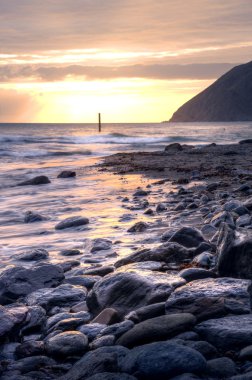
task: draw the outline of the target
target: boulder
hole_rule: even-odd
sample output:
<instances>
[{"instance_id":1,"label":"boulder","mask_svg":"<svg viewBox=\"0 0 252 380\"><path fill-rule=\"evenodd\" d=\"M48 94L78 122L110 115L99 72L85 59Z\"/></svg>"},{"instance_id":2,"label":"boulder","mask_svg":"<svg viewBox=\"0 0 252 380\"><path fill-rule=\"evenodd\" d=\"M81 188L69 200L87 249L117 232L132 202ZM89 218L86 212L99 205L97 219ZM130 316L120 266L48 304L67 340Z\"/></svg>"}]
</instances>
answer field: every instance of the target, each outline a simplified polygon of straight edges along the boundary
<instances>
[{"instance_id":1,"label":"boulder","mask_svg":"<svg viewBox=\"0 0 252 380\"><path fill-rule=\"evenodd\" d=\"M82 355L88 348L88 339L85 335L80 332L76 331L68 331L59 334L46 340L45 347L46 352L49 356L60 357L64 358L70 356L78 355Z\"/></svg>"},{"instance_id":2,"label":"boulder","mask_svg":"<svg viewBox=\"0 0 252 380\"><path fill-rule=\"evenodd\" d=\"M245 227L251 225L252 217L248 214L243 214L245 215L241 215L238 219L237 217L236 224L236 226L239 227Z\"/></svg>"},{"instance_id":3,"label":"boulder","mask_svg":"<svg viewBox=\"0 0 252 380\"><path fill-rule=\"evenodd\" d=\"M47 176L41 175L42 176L37 176L31 179L24 181L20 183L18 183L18 186L35 185L40 185L47 184L51 183L51 182Z\"/></svg>"},{"instance_id":4,"label":"boulder","mask_svg":"<svg viewBox=\"0 0 252 380\"><path fill-rule=\"evenodd\" d=\"M240 235L237 239L235 234L229 226L224 223L221 228L220 235L218 242L218 256L217 269L221 277L222 276L227 276L231 277L248 279L252 279L252 236L250 237Z\"/></svg>"},{"instance_id":5,"label":"boulder","mask_svg":"<svg viewBox=\"0 0 252 380\"><path fill-rule=\"evenodd\" d=\"M22 296L26 296L27 295L35 290L43 288L48 288L59 285L63 281L64 277L63 270L59 266L52 264L42 264L30 268L26 268L19 266L12 266L1 272L0 277L0 304L7 304L12 302Z\"/></svg>"},{"instance_id":6,"label":"boulder","mask_svg":"<svg viewBox=\"0 0 252 380\"><path fill-rule=\"evenodd\" d=\"M115 264L116 268L130 263L148 261L155 261L169 263L175 263L180 264L187 260L192 259L192 252L181 245L177 243L167 242L159 246L159 247L151 249L146 249L139 251L119 260Z\"/></svg>"},{"instance_id":7,"label":"boulder","mask_svg":"<svg viewBox=\"0 0 252 380\"><path fill-rule=\"evenodd\" d=\"M203 236L201 232L197 229L192 227L183 227L177 231L173 234L169 240L169 241L178 243L185 247L189 248L193 248L199 246L199 244L205 241Z\"/></svg>"},{"instance_id":8,"label":"boulder","mask_svg":"<svg viewBox=\"0 0 252 380\"><path fill-rule=\"evenodd\" d=\"M148 271L142 272L144 273L139 274L131 272L114 273L106 276L95 284L91 291L89 293L87 299L87 304L90 311L96 315L101 312L104 308L113 308L122 316L137 308L153 303L165 301L178 284L182 284L184 280L176 276Z\"/></svg>"},{"instance_id":9,"label":"boulder","mask_svg":"<svg viewBox=\"0 0 252 380\"><path fill-rule=\"evenodd\" d=\"M99 373L110 372L119 372L119 362L124 361L125 355L129 352L126 348L118 346L113 346L111 347L102 347L90 352L86 353L80 360L76 362L68 372L63 376L58 379L61 380L80 380L85 379Z\"/></svg>"},{"instance_id":10,"label":"boulder","mask_svg":"<svg viewBox=\"0 0 252 380\"><path fill-rule=\"evenodd\" d=\"M193 327L196 322L195 316L187 313L180 314L166 315L146 320L137 324L131 329L119 338L116 343L125 347L130 348L140 345L157 341L164 340L171 338L180 333L184 331L189 330Z\"/></svg>"},{"instance_id":11,"label":"boulder","mask_svg":"<svg viewBox=\"0 0 252 380\"><path fill-rule=\"evenodd\" d=\"M41 289L33 292L26 297L26 301L29 306L38 305L43 307L44 309L49 310L53 307L57 306L62 307L70 307L80 302L85 300L87 292L86 292L85 288L77 287L73 286L69 284L65 284L57 287L58 288L50 289L51 288Z\"/></svg>"},{"instance_id":12,"label":"boulder","mask_svg":"<svg viewBox=\"0 0 252 380\"><path fill-rule=\"evenodd\" d=\"M58 223L55 227L56 230L61 230L69 228L77 227L85 225L89 223L89 219L85 217L77 216L73 216L75 217L70 217L65 219Z\"/></svg>"},{"instance_id":13,"label":"boulder","mask_svg":"<svg viewBox=\"0 0 252 380\"><path fill-rule=\"evenodd\" d=\"M166 303L166 313L185 312L189 312L195 315L198 320L202 320L225 315L229 313L240 314L250 313L251 307L250 303L251 293L251 282L247 280L243 280L228 278L217 278L215 279L209 278L193 281L175 290L168 299Z\"/></svg>"},{"instance_id":14,"label":"boulder","mask_svg":"<svg viewBox=\"0 0 252 380\"><path fill-rule=\"evenodd\" d=\"M24 222L26 223L30 223L42 221L45 219L43 216L38 213L32 212L33 211L28 211L25 213Z\"/></svg>"},{"instance_id":15,"label":"boulder","mask_svg":"<svg viewBox=\"0 0 252 380\"><path fill-rule=\"evenodd\" d=\"M232 350L236 351L244 347L252 344L252 313L247 315L231 316L223 317L225 318L212 319L202 322L195 327L195 331L206 340L212 344L216 347L222 350Z\"/></svg>"},{"instance_id":16,"label":"boulder","mask_svg":"<svg viewBox=\"0 0 252 380\"><path fill-rule=\"evenodd\" d=\"M167 342L157 342L137 347L131 350L121 362L121 371L136 375L138 379L155 380L166 380L171 378L174 376L185 373L197 373L202 374L206 367L206 361L200 353L188 347L173 343Z\"/></svg>"},{"instance_id":17,"label":"boulder","mask_svg":"<svg viewBox=\"0 0 252 380\"><path fill-rule=\"evenodd\" d=\"M71 178L76 177L76 172L71 170L65 170L61 172L57 177L58 178Z\"/></svg>"}]
</instances>

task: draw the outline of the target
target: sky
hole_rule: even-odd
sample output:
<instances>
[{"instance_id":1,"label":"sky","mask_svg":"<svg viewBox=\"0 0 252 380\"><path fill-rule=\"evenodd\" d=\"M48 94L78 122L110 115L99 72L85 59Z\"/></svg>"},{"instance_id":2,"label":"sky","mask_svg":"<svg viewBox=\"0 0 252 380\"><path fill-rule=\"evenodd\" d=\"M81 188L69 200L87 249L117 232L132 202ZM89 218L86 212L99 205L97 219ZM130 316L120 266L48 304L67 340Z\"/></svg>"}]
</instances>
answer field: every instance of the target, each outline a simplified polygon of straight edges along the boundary
<instances>
[{"instance_id":1,"label":"sky","mask_svg":"<svg viewBox=\"0 0 252 380\"><path fill-rule=\"evenodd\" d=\"M0 0L0 122L96 122L98 112L102 113L103 122L159 122L169 119L178 107L214 82L217 78L235 66L252 60L252 0L88 0Z\"/></svg>"}]
</instances>

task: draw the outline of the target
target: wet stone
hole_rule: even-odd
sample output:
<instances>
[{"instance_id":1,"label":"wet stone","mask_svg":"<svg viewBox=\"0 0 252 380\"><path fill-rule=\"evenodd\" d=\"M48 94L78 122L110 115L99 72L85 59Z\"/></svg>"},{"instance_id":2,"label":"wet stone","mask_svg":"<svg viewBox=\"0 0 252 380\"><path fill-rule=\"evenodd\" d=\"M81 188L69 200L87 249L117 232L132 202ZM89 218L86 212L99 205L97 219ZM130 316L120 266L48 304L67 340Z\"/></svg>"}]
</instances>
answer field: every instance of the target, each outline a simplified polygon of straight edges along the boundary
<instances>
[{"instance_id":1,"label":"wet stone","mask_svg":"<svg viewBox=\"0 0 252 380\"><path fill-rule=\"evenodd\" d=\"M76 177L76 172L74 171L69 170L65 170L61 172L57 177L58 178L71 178Z\"/></svg>"},{"instance_id":2,"label":"wet stone","mask_svg":"<svg viewBox=\"0 0 252 380\"><path fill-rule=\"evenodd\" d=\"M31 211L27 211L25 214L24 218L24 222L27 223L31 223L43 221L45 218L41 215L38 213L33 212Z\"/></svg>"},{"instance_id":3,"label":"wet stone","mask_svg":"<svg viewBox=\"0 0 252 380\"><path fill-rule=\"evenodd\" d=\"M56 230L62 230L64 229L77 227L85 225L89 223L89 219L85 217L77 216L73 217L67 218L58 223L55 227Z\"/></svg>"},{"instance_id":4,"label":"wet stone","mask_svg":"<svg viewBox=\"0 0 252 380\"><path fill-rule=\"evenodd\" d=\"M189 248L196 247L201 243L204 242L204 238L200 231L198 229L191 227L182 227L182 228L174 233L169 240L169 241L178 243L185 247Z\"/></svg>"},{"instance_id":5,"label":"wet stone","mask_svg":"<svg viewBox=\"0 0 252 380\"><path fill-rule=\"evenodd\" d=\"M47 176L41 175L42 176L37 176L33 178L22 182L17 185L19 186L36 185L40 185L47 184L51 183L51 182Z\"/></svg>"},{"instance_id":6,"label":"wet stone","mask_svg":"<svg viewBox=\"0 0 252 380\"><path fill-rule=\"evenodd\" d=\"M42 248L36 248L31 250L20 254L15 256L14 258L23 261L35 261L44 260L48 259L49 255L48 251Z\"/></svg>"},{"instance_id":7,"label":"wet stone","mask_svg":"<svg viewBox=\"0 0 252 380\"><path fill-rule=\"evenodd\" d=\"M82 355L88 348L88 339L85 335L80 332L74 331L69 331L58 334L50 339L46 340L45 348L48 355L58 357L65 357L77 355Z\"/></svg>"}]
</instances>

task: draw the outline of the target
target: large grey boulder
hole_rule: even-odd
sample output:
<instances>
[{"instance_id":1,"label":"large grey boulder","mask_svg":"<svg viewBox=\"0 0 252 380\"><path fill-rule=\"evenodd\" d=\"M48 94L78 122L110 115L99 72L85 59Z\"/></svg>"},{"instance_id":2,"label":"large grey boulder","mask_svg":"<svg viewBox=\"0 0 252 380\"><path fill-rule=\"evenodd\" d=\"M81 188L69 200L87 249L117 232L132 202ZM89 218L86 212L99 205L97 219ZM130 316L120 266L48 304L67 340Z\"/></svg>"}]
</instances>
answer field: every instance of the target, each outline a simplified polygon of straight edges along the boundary
<instances>
[{"instance_id":1,"label":"large grey boulder","mask_svg":"<svg viewBox=\"0 0 252 380\"><path fill-rule=\"evenodd\" d=\"M226 223L221 226L220 234L218 242L218 255L217 270L221 276L227 276L231 277L248 279L252 279L252 234L248 235L240 235L237 238L234 232Z\"/></svg>"},{"instance_id":2,"label":"large grey boulder","mask_svg":"<svg viewBox=\"0 0 252 380\"><path fill-rule=\"evenodd\" d=\"M196 322L196 318L192 315L187 313L183 314L166 315L146 320L137 324L131 329L124 334L117 340L117 344L124 346L129 348L144 344L167 339L173 337L182 332L189 330L193 327Z\"/></svg>"},{"instance_id":3,"label":"large grey boulder","mask_svg":"<svg viewBox=\"0 0 252 380\"><path fill-rule=\"evenodd\" d=\"M12 266L1 272L0 277L0 304L7 304L12 302L22 296L26 296L27 295L35 290L47 287L48 288L53 287L58 285L62 282L64 278L64 274L62 268L59 266L51 264L42 264L29 268L25 268L21 266Z\"/></svg>"},{"instance_id":4,"label":"large grey boulder","mask_svg":"<svg viewBox=\"0 0 252 380\"><path fill-rule=\"evenodd\" d=\"M222 318L216 319L212 319L203 322L199 324L195 327L195 331L202 337L216 347L223 350L232 350L236 351L244 347L252 344L252 314L247 315L229 316Z\"/></svg>"},{"instance_id":5,"label":"large grey boulder","mask_svg":"<svg viewBox=\"0 0 252 380\"><path fill-rule=\"evenodd\" d=\"M124 359L129 350L123 347L117 346L113 346L111 347L102 347L90 352L86 353L80 360L76 362L70 370L63 376L58 379L61 380L79 380L86 379L91 376L99 373L110 372L119 372L119 365Z\"/></svg>"},{"instance_id":6,"label":"large grey boulder","mask_svg":"<svg viewBox=\"0 0 252 380\"><path fill-rule=\"evenodd\" d=\"M190 248L198 247L201 243L205 241L205 240L202 234L198 229L191 227L183 227L177 231L173 234L169 240L169 241L178 243L179 244L185 247Z\"/></svg>"},{"instance_id":7,"label":"large grey boulder","mask_svg":"<svg viewBox=\"0 0 252 380\"><path fill-rule=\"evenodd\" d=\"M69 284L63 284L56 288L50 289L51 288L40 289L30 294L26 297L26 303L31 306L38 305L42 307L46 310L50 310L53 306L66 307L70 307L80 302L85 300L87 292L85 288L77 287L73 286Z\"/></svg>"},{"instance_id":8,"label":"large grey boulder","mask_svg":"<svg viewBox=\"0 0 252 380\"><path fill-rule=\"evenodd\" d=\"M202 374L206 367L206 361L200 353L193 349L178 344L167 342L157 342L137 347L131 350L121 362L121 371L136 375L138 379L153 380L166 380L171 378L174 376L185 373L197 373Z\"/></svg>"},{"instance_id":9,"label":"large grey boulder","mask_svg":"<svg viewBox=\"0 0 252 380\"><path fill-rule=\"evenodd\" d=\"M251 309L250 298L251 300L251 282L248 280L244 280L228 278L208 278L204 279L193 281L175 290L168 299L166 303L166 313L185 312L189 312L195 315L198 320L202 320L212 318L219 316L223 316L229 313L240 314L250 313Z\"/></svg>"},{"instance_id":10,"label":"large grey boulder","mask_svg":"<svg viewBox=\"0 0 252 380\"><path fill-rule=\"evenodd\" d=\"M133 272L125 272L109 274L95 284L91 291L89 293L87 299L87 304L89 309L92 313L97 314L106 308L113 308L122 316L135 309L150 304L166 300L176 286L183 284L184 280L176 276L148 271L142 271L141 275Z\"/></svg>"}]
</instances>

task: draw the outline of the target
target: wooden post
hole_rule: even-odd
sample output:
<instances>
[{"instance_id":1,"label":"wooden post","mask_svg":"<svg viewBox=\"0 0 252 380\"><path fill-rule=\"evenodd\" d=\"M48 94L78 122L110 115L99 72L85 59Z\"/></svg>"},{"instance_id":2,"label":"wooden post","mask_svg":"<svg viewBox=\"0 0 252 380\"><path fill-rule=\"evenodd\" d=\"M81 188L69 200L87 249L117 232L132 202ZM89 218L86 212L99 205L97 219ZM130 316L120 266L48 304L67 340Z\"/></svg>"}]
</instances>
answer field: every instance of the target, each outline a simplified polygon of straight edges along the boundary
<instances>
[{"instance_id":1,"label":"wooden post","mask_svg":"<svg viewBox=\"0 0 252 380\"><path fill-rule=\"evenodd\" d=\"M101 115L102 114L98 113L98 128L99 134L101 131Z\"/></svg>"}]
</instances>

